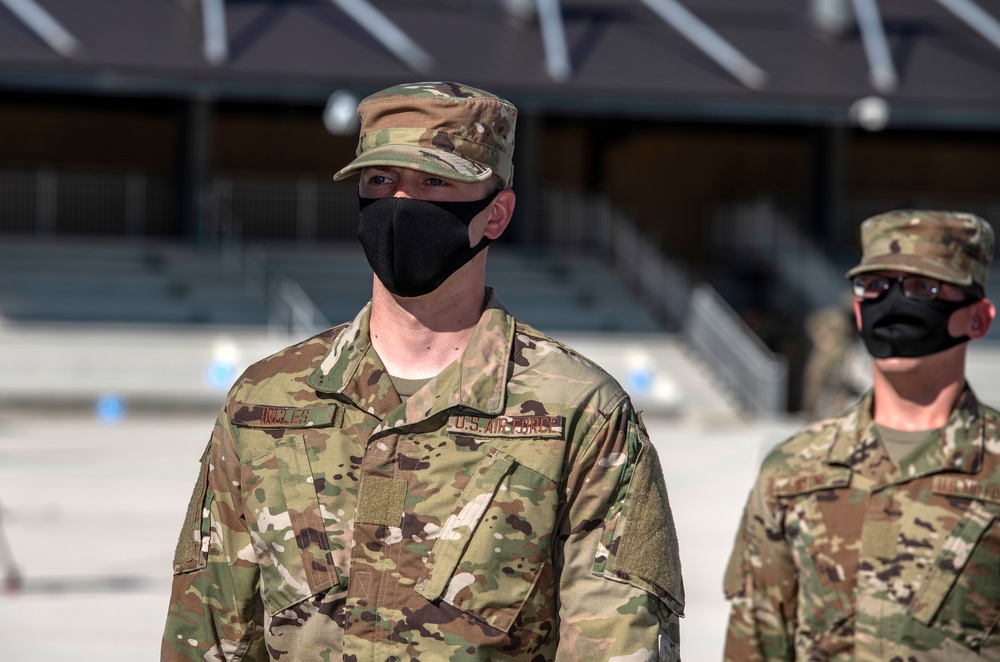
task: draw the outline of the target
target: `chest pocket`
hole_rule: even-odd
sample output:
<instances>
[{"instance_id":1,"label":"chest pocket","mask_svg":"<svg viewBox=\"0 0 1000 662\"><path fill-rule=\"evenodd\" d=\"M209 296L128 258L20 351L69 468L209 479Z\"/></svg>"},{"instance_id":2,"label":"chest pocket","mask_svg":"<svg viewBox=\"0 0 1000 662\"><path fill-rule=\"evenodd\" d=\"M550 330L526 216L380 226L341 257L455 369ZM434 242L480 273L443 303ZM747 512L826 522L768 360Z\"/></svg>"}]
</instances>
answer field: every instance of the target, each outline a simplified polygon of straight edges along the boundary
<instances>
[{"instance_id":1,"label":"chest pocket","mask_svg":"<svg viewBox=\"0 0 1000 662\"><path fill-rule=\"evenodd\" d=\"M537 582L543 566L549 559L559 497L557 483L494 448L475 472L451 514L446 520L429 556L426 569L416 591L429 600L441 600L502 631L508 631Z\"/></svg>"},{"instance_id":2,"label":"chest pocket","mask_svg":"<svg viewBox=\"0 0 1000 662\"><path fill-rule=\"evenodd\" d=\"M241 466L241 491L245 512L261 574L262 596L269 613L273 615L319 592L337 586L347 588L350 539L346 524L321 507L317 491L317 473L314 467L316 448L326 445L325 431L307 428L327 427L338 422L334 405L324 405L320 408L277 408L256 406L251 416L244 406L243 415L231 415L231 419L240 430L241 444L258 449L257 454Z\"/></svg>"},{"instance_id":3,"label":"chest pocket","mask_svg":"<svg viewBox=\"0 0 1000 662\"><path fill-rule=\"evenodd\" d=\"M771 494L784 510L785 534L798 567L799 585L797 611L797 620L815 637L821 639L831 633L853 613L852 598L856 581L858 557L857 549L844 544L844 540L857 540L860 536L864 513L864 503L850 487L851 471L846 468L831 468L826 470L774 480L770 487Z\"/></svg>"},{"instance_id":4,"label":"chest pocket","mask_svg":"<svg viewBox=\"0 0 1000 662\"><path fill-rule=\"evenodd\" d=\"M967 503L964 513L947 537L933 567L916 593L910 607L910 612L914 620L923 625L931 627L975 651L979 651L1000 617L1000 544L996 529L998 504L991 503L969 498L969 491L975 491L972 481L966 481L965 489L958 494L944 490L936 483L934 491L960 503Z\"/></svg>"}]
</instances>

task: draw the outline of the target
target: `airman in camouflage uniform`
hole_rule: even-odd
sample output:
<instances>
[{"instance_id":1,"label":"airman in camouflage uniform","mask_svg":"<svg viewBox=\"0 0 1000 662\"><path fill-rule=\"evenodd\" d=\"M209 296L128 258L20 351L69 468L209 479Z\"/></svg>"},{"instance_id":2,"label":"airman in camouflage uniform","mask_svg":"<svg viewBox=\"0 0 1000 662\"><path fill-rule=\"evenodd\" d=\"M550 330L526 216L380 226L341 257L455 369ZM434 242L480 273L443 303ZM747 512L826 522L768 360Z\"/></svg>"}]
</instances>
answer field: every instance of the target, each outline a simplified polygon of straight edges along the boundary
<instances>
[{"instance_id":1,"label":"airman in camouflage uniform","mask_svg":"<svg viewBox=\"0 0 1000 662\"><path fill-rule=\"evenodd\" d=\"M863 260L847 274L854 279L855 310L865 343L873 358L873 388L853 408L808 427L769 452L749 497L725 580L725 590L732 603L725 657L730 662L805 660L876 662L953 662L1000 659L1000 488L1000 412L979 403L963 377L968 341L986 334L994 315L993 305L983 297L993 246L993 231L985 221L971 214L923 211L898 211L875 216L862 225Z\"/></svg>"},{"instance_id":2,"label":"airman in camouflage uniform","mask_svg":"<svg viewBox=\"0 0 1000 662\"><path fill-rule=\"evenodd\" d=\"M352 320L250 366L233 387L208 446L175 557L175 577L161 660L427 661L434 660L679 660L679 625L684 598L674 529L659 461L640 420L620 386L592 362L512 317L485 283L479 255L430 293L412 298L390 294L377 277L371 302ZM362 101L360 157L337 176L363 168L360 192L386 197L490 181L510 185L515 109L509 103L482 91L449 82L394 87ZM413 389L402 389L397 354L385 346L386 317L408 310L414 320L443 293L461 294L467 285L474 292L473 324L453 359ZM505 189L477 217L508 220L514 194ZM430 337L412 326L410 335Z\"/></svg>"}]
</instances>

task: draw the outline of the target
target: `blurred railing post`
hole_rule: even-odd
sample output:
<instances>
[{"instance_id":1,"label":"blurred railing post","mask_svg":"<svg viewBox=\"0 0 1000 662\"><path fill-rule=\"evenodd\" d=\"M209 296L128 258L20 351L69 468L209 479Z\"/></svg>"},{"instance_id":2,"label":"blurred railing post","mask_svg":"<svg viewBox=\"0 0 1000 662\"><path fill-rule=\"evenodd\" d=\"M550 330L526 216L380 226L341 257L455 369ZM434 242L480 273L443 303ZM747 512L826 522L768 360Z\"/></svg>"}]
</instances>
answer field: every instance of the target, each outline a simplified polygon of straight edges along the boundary
<instances>
[{"instance_id":1,"label":"blurred railing post","mask_svg":"<svg viewBox=\"0 0 1000 662\"><path fill-rule=\"evenodd\" d=\"M314 243L317 238L317 215L318 187L315 180L302 179L297 182L296 211L296 240L305 243Z\"/></svg>"},{"instance_id":2,"label":"blurred railing post","mask_svg":"<svg viewBox=\"0 0 1000 662\"><path fill-rule=\"evenodd\" d=\"M695 288L690 299L690 309L685 326L685 337L702 359L714 366L718 375L747 410L760 417L774 417L787 410L787 363L784 358L771 352L753 332L710 286L702 284Z\"/></svg>"},{"instance_id":3,"label":"blurred railing post","mask_svg":"<svg viewBox=\"0 0 1000 662\"><path fill-rule=\"evenodd\" d=\"M546 191L542 202L551 245L573 247L594 252L606 259L619 276L631 286L637 297L671 324L679 326L687 312L687 302L693 285L685 270L662 253L655 239L643 231L631 216L617 207L605 196L589 196L559 191Z\"/></svg>"},{"instance_id":4,"label":"blurred railing post","mask_svg":"<svg viewBox=\"0 0 1000 662\"><path fill-rule=\"evenodd\" d=\"M713 368L743 408L754 415L768 417L782 414L787 408L787 366L784 358L773 354L709 285L695 286L686 271L663 254L656 240L643 231L633 218L615 206L608 198L551 191L546 193L543 206L552 243L596 252L604 257L643 302L666 318L682 326L685 338L705 362Z\"/></svg>"},{"instance_id":5,"label":"blurred railing post","mask_svg":"<svg viewBox=\"0 0 1000 662\"><path fill-rule=\"evenodd\" d=\"M273 282L270 292L268 323L268 329L270 334L306 337L330 326L329 322L298 283L289 278L280 278Z\"/></svg>"},{"instance_id":6,"label":"blurred railing post","mask_svg":"<svg viewBox=\"0 0 1000 662\"><path fill-rule=\"evenodd\" d=\"M37 172L36 197L36 233L42 235L52 235L56 234L57 224L58 178L54 171L47 169L42 169Z\"/></svg>"},{"instance_id":7,"label":"blurred railing post","mask_svg":"<svg viewBox=\"0 0 1000 662\"><path fill-rule=\"evenodd\" d=\"M146 178L142 174L130 173L125 177L125 224L126 232L131 235L144 235L146 220Z\"/></svg>"}]
</instances>

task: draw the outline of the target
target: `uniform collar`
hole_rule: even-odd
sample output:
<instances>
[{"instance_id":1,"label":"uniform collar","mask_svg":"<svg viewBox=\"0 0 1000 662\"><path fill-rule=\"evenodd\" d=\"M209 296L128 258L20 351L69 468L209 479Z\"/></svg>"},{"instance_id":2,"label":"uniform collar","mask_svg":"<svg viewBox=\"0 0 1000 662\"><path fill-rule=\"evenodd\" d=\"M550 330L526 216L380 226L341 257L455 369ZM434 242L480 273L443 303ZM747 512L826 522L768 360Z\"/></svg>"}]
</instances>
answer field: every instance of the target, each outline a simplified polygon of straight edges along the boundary
<instances>
[{"instance_id":1,"label":"uniform collar","mask_svg":"<svg viewBox=\"0 0 1000 662\"><path fill-rule=\"evenodd\" d=\"M351 323L333 339L330 350L319 366L307 379L307 383L319 392L338 395L373 415L394 425L426 419L443 410L458 407L492 415L500 414L505 404L506 382L516 322L500 302L492 288L487 288L487 302L463 354L412 396L403 408L383 364L371 344L370 335L371 303L367 304Z\"/></svg>"},{"instance_id":2,"label":"uniform collar","mask_svg":"<svg viewBox=\"0 0 1000 662\"><path fill-rule=\"evenodd\" d=\"M853 471L873 477L889 480L907 480L921 476L948 471L975 474L982 465L985 442L984 422L978 401L967 382L938 438L929 443L918 453L911 454L897 470L877 437L873 417L874 392L869 390L858 405L848 415L831 445L827 460L829 464L850 467Z\"/></svg>"}]
</instances>

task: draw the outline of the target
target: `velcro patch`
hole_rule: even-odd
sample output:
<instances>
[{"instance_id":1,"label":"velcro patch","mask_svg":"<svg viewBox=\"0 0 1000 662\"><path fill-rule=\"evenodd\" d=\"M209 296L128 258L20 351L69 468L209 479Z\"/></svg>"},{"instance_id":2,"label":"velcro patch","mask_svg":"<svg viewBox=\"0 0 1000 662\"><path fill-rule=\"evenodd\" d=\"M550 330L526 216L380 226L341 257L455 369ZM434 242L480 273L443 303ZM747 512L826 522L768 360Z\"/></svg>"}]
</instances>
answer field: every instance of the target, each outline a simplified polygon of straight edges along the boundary
<instances>
[{"instance_id":1,"label":"velcro patch","mask_svg":"<svg viewBox=\"0 0 1000 662\"><path fill-rule=\"evenodd\" d=\"M684 615L684 593L677 537L662 469L658 456L645 434L641 432L642 445L629 486L626 506L622 515L624 528L609 566L612 573L631 584L656 596L678 615Z\"/></svg>"},{"instance_id":2,"label":"velcro patch","mask_svg":"<svg viewBox=\"0 0 1000 662\"><path fill-rule=\"evenodd\" d=\"M358 523L375 524L398 527L401 521L407 490L407 484L405 480L376 476L367 475L362 478L357 507L357 519Z\"/></svg>"},{"instance_id":3,"label":"velcro patch","mask_svg":"<svg viewBox=\"0 0 1000 662\"><path fill-rule=\"evenodd\" d=\"M229 414L233 424L241 427L260 428L303 428L339 425L343 418L342 408L332 404L321 404L304 407L289 407L236 403L229 406Z\"/></svg>"},{"instance_id":4,"label":"velcro patch","mask_svg":"<svg viewBox=\"0 0 1000 662\"><path fill-rule=\"evenodd\" d=\"M936 494L953 497L972 499L1000 504L1000 486L966 478L939 476L934 479L931 490Z\"/></svg>"},{"instance_id":5,"label":"velcro patch","mask_svg":"<svg viewBox=\"0 0 1000 662\"><path fill-rule=\"evenodd\" d=\"M457 435L483 437L501 437L562 438L565 421L564 416L507 416L487 417L460 415L450 417L447 431Z\"/></svg>"},{"instance_id":6,"label":"velcro patch","mask_svg":"<svg viewBox=\"0 0 1000 662\"><path fill-rule=\"evenodd\" d=\"M862 533L862 553L865 557L872 556L885 559L892 558L896 552L896 547L900 531L899 523L889 521L872 519L865 521Z\"/></svg>"}]
</instances>

